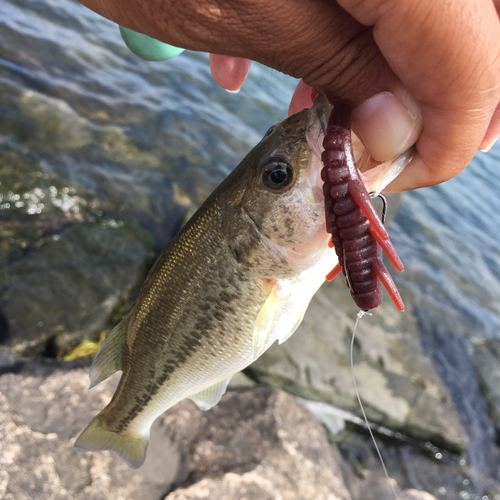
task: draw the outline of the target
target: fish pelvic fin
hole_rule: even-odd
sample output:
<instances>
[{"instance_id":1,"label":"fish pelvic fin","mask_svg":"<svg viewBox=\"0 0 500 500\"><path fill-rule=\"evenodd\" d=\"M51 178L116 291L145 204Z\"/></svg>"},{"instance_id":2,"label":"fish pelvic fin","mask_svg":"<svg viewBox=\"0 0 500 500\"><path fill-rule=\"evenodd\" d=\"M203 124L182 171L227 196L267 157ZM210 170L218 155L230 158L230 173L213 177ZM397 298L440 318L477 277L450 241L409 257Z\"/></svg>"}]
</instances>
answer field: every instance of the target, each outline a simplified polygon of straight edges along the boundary
<instances>
[{"instance_id":1,"label":"fish pelvic fin","mask_svg":"<svg viewBox=\"0 0 500 500\"><path fill-rule=\"evenodd\" d=\"M125 316L120 322L107 336L101 345L90 369L90 389L104 380L116 372L122 370L122 356L125 339L129 321L129 317Z\"/></svg>"},{"instance_id":2,"label":"fish pelvic fin","mask_svg":"<svg viewBox=\"0 0 500 500\"><path fill-rule=\"evenodd\" d=\"M122 459L131 467L135 469L139 468L144 462L149 439L149 435L143 435L126 433L122 432L120 433L109 430L103 420L103 415L99 414L92 420L88 426L78 438L74 444L74 448L79 451L92 451L111 450L117 452Z\"/></svg>"}]
</instances>

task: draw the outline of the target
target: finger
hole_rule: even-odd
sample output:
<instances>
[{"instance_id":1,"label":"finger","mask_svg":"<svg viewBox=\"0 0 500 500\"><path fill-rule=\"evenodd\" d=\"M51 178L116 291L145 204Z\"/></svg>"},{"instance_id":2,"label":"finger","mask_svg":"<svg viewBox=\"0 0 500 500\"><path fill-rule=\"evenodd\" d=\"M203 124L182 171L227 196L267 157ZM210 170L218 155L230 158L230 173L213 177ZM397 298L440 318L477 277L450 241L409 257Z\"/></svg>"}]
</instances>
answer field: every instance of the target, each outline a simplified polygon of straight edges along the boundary
<instances>
[{"instance_id":1,"label":"finger","mask_svg":"<svg viewBox=\"0 0 500 500\"><path fill-rule=\"evenodd\" d=\"M239 92L248 75L252 61L248 59L222 55L216 54L210 54L210 67L213 78L220 86L230 92L235 93Z\"/></svg>"},{"instance_id":2,"label":"finger","mask_svg":"<svg viewBox=\"0 0 500 500\"><path fill-rule=\"evenodd\" d=\"M414 144L420 135L422 127L421 117L417 106L412 112L405 106L390 92L382 92L364 102L353 111L353 130L363 143L369 152L372 158L380 162L384 162L402 154Z\"/></svg>"},{"instance_id":3,"label":"finger","mask_svg":"<svg viewBox=\"0 0 500 500\"><path fill-rule=\"evenodd\" d=\"M180 3L173 0L79 0L84 4L104 16L128 28L169 44L187 49L252 59L297 78L301 78L319 89L328 91L327 97L333 102L343 100L353 105L358 104L378 91L387 90L382 76L390 71L373 39L370 29L363 26L349 15L335 2L328 0L311 0L306 3L299 0L236 0L214 1L186 0Z\"/></svg>"},{"instance_id":4,"label":"finger","mask_svg":"<svg viewBox=\"0 0 500 500\"><path fill-rule=\"evenodd\" d=\"M300 80L295 90L291 100L288 112L288 117L306 108L311 108L313 103L312 95L313 87L305 84L303 80Z\"/></svg>"},{"instance_id":5,"label":"finger","mask_svg":"<svg viewBox=\"0 0 500 500\"><path fill-rule=\"evenodd\" d=\"M480 139L485 133L485 124L489 123L490 117L483 121L474 121L474 116L468 113L462 114L461 112L437 110L424 107L422 116L423 120L423 131L416 144L417 153L410 163L396 180L389 187L389 191L403 191L442 183L456 176L469 164L477 149Z\"/></svg>"},{"instance_id":6,"label":"finger","mask_svg":"<svg viewBox=\"0 0 500 500\"><path fill-rule=\"evenodd\" d=\"M299 0L231 0L214 2L193 0L177 3L171 0L80 0L125 26L170 44L191 49L252 59L296 77L324 92L332 103L343 102L355 107L381 91L390 91L407 106L394 89L398 82L419 103L422 119L422 132L417 144L418 156L402 175L404 190L442 182L456 175L466 166L484 138L500 98L500 26L496 9L491 0L456 0L445 2L430 0L313 0L304 3ZM422 162L422 170L415 173L413 184L407 173L416 168L418 157Z\"/></svg>"}]
</instances>

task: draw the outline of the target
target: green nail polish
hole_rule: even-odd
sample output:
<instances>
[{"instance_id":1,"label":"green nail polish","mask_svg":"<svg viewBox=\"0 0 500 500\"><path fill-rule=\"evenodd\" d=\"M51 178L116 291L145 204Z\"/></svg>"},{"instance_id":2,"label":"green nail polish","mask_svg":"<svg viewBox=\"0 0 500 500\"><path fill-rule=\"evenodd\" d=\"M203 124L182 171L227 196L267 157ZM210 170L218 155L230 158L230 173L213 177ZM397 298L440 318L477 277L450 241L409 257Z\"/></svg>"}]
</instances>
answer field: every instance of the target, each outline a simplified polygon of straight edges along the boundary
<instances>
[{"instance_id":1,"label":"green nail polish","mask_svg":"<svg viewBox=\"0 0 500 500\"><path fill-rule=\"evenodd\" d=\"M162 42L143 34L134 31L119 25L121 35L125 43L132 52L141 58L150 61L163 61L174 57L185 50Z\"/></svg>"}]
</instances>

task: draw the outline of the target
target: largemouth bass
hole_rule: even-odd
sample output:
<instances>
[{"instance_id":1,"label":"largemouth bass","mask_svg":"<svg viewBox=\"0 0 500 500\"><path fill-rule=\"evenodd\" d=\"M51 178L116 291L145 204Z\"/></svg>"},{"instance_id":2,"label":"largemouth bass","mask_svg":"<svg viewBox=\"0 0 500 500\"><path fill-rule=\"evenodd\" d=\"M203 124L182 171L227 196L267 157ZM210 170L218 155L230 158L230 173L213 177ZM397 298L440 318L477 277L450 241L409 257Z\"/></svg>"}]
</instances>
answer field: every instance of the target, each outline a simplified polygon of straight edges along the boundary
<instances>
[{"instance_id":1,"label":"largemouth bass","mask_svg":"<svg viewBox=\"0 0 500 500\"><path fill-rule=\"evenodd\" d=\"M90 370L91 388L117 371L123 372L117 389L110 403L94 418L74 444L78 450L115 450L131 467L138 468L144 461L151 425L160 414L184 398L190 398L204 411L218 403L233 374L245 368L276 341L282 343L292 335L302 320L311 298L324 281L327 274L338 261L334 249L329 246L330 235L326 232L321 153L330 107L324 95L318 95L312 108L301 111L269 130L261 141L211 195L181 231L164 250L153 266L132 309L110 333L103 343Z\"/></svg>"},{"instance_id":2,"label":"largemouth bass","mask_svg":"<svg viewBox=\"0 0 500 500\"><path fill-rule=\"evenodd\" d=\"M232 375L245 368L276 341L283 342L296 330L312 297L337 259L334 250L328 246L322 188L320 150L330 109L326 98L319 96L311 109L302 111L269 130L261 141L220 185L161 254L151 270L132 309L110 333L101 346L90 371L91 388L119 370L124 372L111 402L94 418L74 444L78 450L115 450L131 467L138 468L144 461L151 425L160 414L187 396L205 410L216 404L224 393Z\"/></svg>"}]
</instances>

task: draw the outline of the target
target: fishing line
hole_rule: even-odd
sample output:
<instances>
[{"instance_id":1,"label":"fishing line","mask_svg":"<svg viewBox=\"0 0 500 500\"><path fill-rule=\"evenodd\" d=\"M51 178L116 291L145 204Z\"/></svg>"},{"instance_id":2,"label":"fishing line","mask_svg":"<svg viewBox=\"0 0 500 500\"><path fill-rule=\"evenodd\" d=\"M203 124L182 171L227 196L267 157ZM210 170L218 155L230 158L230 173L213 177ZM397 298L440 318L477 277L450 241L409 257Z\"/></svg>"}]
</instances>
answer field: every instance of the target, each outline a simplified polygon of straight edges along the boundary
<instances>
[{"instance_id":1,"label":"fishing line","mask_svg":"<svg viewBox=\"0 0 500 500\"><path fill-rule=\"evenodd\" d=\"M368 311L359 310L353 329L350 350L350 356L351 372L356 396L367 428L372 440L386 477L390 485L396 500L401 500L395 488L392 480L389 475L380 451L372 431L363 406L358 389L355 377L353 358L353 353L355 336L360 319L365 315L372 316Z\"/></svg>"}]
</instances>

